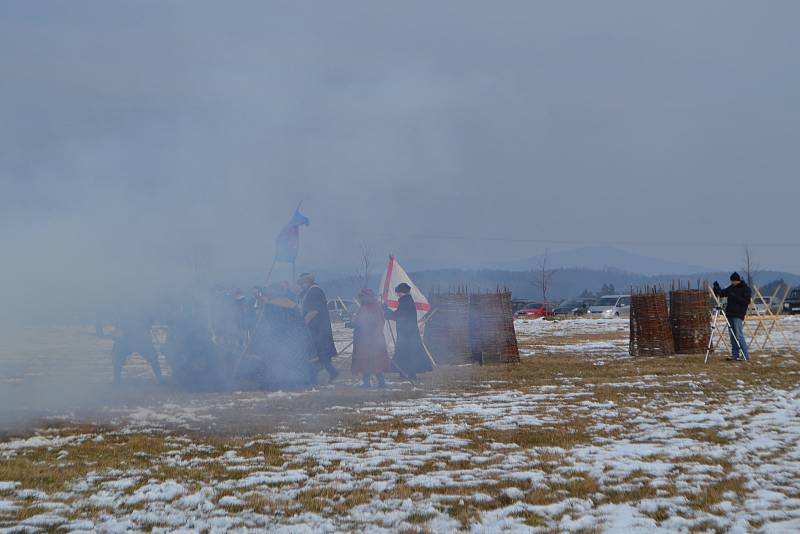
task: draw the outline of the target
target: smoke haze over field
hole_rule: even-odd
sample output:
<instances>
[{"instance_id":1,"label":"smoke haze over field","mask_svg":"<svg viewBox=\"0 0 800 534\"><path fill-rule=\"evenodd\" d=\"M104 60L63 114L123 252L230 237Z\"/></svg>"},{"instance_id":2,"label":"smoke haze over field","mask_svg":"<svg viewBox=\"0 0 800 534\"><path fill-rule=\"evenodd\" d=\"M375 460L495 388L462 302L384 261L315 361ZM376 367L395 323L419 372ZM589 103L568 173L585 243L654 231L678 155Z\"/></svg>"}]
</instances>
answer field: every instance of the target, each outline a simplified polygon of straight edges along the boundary
<instances>
[{"instance_id":1,"label":"smoke haze over field","mask_svg":"<svg viewBox=\"0 0 800 534\"><path fill-rule=\"evenodd\" d=\"M3 2L0 6L0 167L1 319L82 297L90 301L124 286L139 295L189 280L243 280L263 275L272 257L275 236L301 198L312 226L303 229L300 269L355 271L361 242L369 243L380 265L385 253L396 252L409 269L481 265L489 258L512 261L555 249L589 244L620 245L637 252L691 264L739 268L743 243L751 243L760 267L800 272L800 249L796 235L800 176L798 17L797 2L569 2L407 2L396 4L365 2Z\"/></svg>"}]
</instances>

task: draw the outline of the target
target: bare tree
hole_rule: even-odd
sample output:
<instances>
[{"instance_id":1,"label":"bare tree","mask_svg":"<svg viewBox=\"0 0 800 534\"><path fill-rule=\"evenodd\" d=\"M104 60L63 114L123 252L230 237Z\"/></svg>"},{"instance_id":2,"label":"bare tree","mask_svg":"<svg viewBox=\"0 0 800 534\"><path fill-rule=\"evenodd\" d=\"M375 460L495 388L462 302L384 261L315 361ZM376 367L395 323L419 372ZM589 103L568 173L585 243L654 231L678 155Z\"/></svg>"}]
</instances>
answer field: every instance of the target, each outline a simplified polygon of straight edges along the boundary
<instances>
[{"instance_id":1,"label":"bare tree","mask_svg":"<svg viewBox=\"0 0 800 534\"><path fill-rule=\"evenodd\" d=\"M750 287L753 287L753 277L757 274L758 266L754 261L752 255L750 247L746 244L744 247L744 263L743 270L745 275L745 279L747 283Z\"/></svg>"},{"instance_id":2,"label":"bare tree","mask_svg":"<svg viewBox=\"0 0 800 534\"><path fill-rule=\"evenodd\" d=\"M371 273L372 259L373 254L372 249L366 242L362 242L360 246L361 255L359 268L357 272L357 280L361 288L365 288L369 287L369 281Z\"/></svg>"},{"instance_id":3,"label":"bare tree","mask_svg":"<svg viewBox=\"0 0 800 534\"><path fill-rule=\"evenodd\" d=\"M537 269L534 272L534 285L541 291L543 302L546 306L548 302L548 296L550 291L552 280L556 271L552 269L548 269L548 252L547 249L539 261Z\"/></svg>"}]
</instances>

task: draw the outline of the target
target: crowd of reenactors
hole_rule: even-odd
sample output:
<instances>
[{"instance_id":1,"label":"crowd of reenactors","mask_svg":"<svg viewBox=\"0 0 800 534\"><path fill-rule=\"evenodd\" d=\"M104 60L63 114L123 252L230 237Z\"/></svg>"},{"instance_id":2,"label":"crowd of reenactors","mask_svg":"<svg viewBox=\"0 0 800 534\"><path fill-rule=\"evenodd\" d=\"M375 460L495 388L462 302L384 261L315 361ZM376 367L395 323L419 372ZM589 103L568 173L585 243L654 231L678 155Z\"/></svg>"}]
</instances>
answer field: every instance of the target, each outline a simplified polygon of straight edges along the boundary
<instances>
[{"instance_id":1,"label":"crowd of reenactors","mask_svg":"<svg viewBox=\"0 0 800 534\"><path fill-rule=\"evenodd\" d=\"M117 320L112 355L114 383L120 384L123 365L130 356L137 353L149 363L157 381L163 382L158 353L163 354L170 368L173 384L185 389L214 391L219 390L254 388L271 390L312 386L318 383L321 372L325 371L329 383L334 381L340 373L332 363L337 354L326 295L310 273L303 273L294 287L287 282L264 287L254 286L249 296L239 289L233 290L217 287L205 298L189 297L177 299L161 309L161 316L157 322L149 312L133 311ZM375 387L386 387L385 373L397 372L405 379L416 381L418 373L432 370L431 360L421 340L415 305L408 285L402 283L396 288L399 298L399 308L392 310L381 305L372 290L363 288L358 297L360 307L348 325L354 329L351 372L362 377L364 387ZM385 335L386 318L395 322L397 331L394 357L390 358ZM155 344L153 334L156 321L161 327L163 342Z\"/></svg>"}]
</instances>

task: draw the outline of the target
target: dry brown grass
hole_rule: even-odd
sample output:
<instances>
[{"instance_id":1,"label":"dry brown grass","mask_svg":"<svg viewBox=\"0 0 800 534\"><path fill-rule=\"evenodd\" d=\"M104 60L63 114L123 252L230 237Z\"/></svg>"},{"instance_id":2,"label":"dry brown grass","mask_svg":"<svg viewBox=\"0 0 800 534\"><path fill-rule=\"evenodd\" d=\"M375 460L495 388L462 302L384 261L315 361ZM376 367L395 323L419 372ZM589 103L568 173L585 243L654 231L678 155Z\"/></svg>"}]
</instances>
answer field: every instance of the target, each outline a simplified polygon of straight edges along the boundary
<instances>
[{"instance_id":1,"label":"dry brown grass","mask_svg":"<svg viewBox=\"0 0 800 534\"><path fill-rule=\"evenodd\" d=\"M720 429L714 427L708 428L697 428L684 429L680 432L683 437L699 441L721 445L727 445L731 443L730 439L719 434Z\"/></svg>"},{"instance_id":2,"label":"dry brown grass","mask_svg":"<svg viewBox=\"0 0 800 534\"><path fill-rule=\"evenodd\" d=\"M64 490L69 483L83 477L91 471L102 471L112 469L146 468L163 453L169 450L162 436L140 435L142 434L116 435L108 435L100 442L92 439L53 450L42 448L20 449L15 457L0 461L0 479L20 482L23 487L51 492ZM63 449L70 453L62 460L58 460L58 452Z\"/></svg>"},{"instance_id":3,"label":"dry brown grass","mask_svg":"<svg viewBox=\"0 0 800 534\"><path fill-rule=\"evenodd\" d=\"M746 494L745 479L741 478L726 478L707 485L698 493L687 496L692 507L706 512L711 511L712 506L724 500L723 495L727 492L732 492L736 494L738 498L742 498Z\"/></svg>"},{"instance_id":4,"label":"dry brown grass","mask_svg":"<svg viewBox=\"0 0 800 534\"><path fill-rule=\"evenodd\" d=\"M284 464L285 460L280 446L273 443L265 442L258 442L250 447L246 447L240 450L240 454L245 457L256 458L263 461L266 465L273 466L280 466Z\"/></svg>"},{"instance_id":5,"label":"dry brown grass","mask_svg":"<svg viewBox=\"0 0 800 534\"><path fill-rule=\"evenodd\" d=\"M436 516L431 513L413 512L405 517L405 521L414 524L422 524L432 519Z\"/></svg>"},{"instance_id":6,"label":"dry brown grass","mask_svg":"<svg viewBox=\"0 0 800 534\"><path fill-rule=\"evenodd\" d=\"M796 360L758 357L752 365L731 364L715 359L703 365L703 355L628 359L605 358L602 366L592 365L597 358L577 353L523 360L520 364L477 367L443 367L426 378L421 390L392 391L381 400L408 399L434 392L455 394L496 392L557 385L565 379L584 386L589 395L543 400L530 408L537 415L556 405L560 422L503 431L479 427L484 421L473 416L425 415L425 426L457 422L470 424L473 429L456 435L470 442L463 450L484 453L492 442L518 444L532 459L529 467L550 474L556 471L567 480L544 487L505 479L488 479L475 486L413 487L401 479L391 488L379 493L361 489L341 491L309 484L291 503L273 501L255 491L241 497L245 504L224 507L230 513L252 510L263 515L285 516L308 512L329 516L346 516L352 508L375 499L411 499L418 502L434 496L460 496L464 499L442 501L441 509L467 529L478 520L482 512L515 503L504 491L512 487L523 490L525 504L546 505L568 498L592 499L596 503L635 503L643 499L680 494L673 484L653 488L651 475L640 472L630 474L618 485L603 486L585 472L561 472L573 447L590 444L596 436L589 428L599 420L588 417L583 401L613 402L621 412L625 407L638 407L657 399L659 403L702 398L710 410L743 380L749 387L795 388L800 367ZM57 460L58 450L34 449L20 451L16 458L0 461L0 480L17 480L23 487L59 492L92 471L143 469L142 485L148 478L173 479L190 486L242 478L264 466L303 469L311 477L319 470L343 469L346 464L320 465L315 459L293 457L268 439L251 440L264 434L240 438L236 419L230 419L213 437L203 432L190 435L190 442L203 448L183 452L186 442L166 434L115 435L112 429L104 428L105 441L64 446L70 453L64 460ZM344 386L299 399L276 400L274 417L291 429L307 430L309 426L294 421L296 413L319 413L332 404L357 406L377 400L375 394ZM375 437L390 437L397 442L417 441L421 437L403 432L419 424L401 416L378 421L354 412L335 416L336 431L348 435L367 433ZM729 490L741 498L744 494L744 480L727 478L705 485L700 492L687 496L691 509L708 512ZM498 464L505 454L502 450L489 462L478 466L469 460L432 460L400 472L402 478L443 470L462 471ZM697 454L677 459L655 454L643 460L718 465L727 473L733 471L730 462ZM705 443L727 445L731 441L719 435L720 427L681 430L679 435ZM614 334L557 337L558 344L616 338ZM523 511L515 515L531 527L547 527L544 516ZM431 515L417 512L406 517L414 532L422 532ZM246 460L245 469L232 469L221 456L231 449ZM85 506L72 510L70 517L93 517L108 510ZM42 511L30 501L12 516L18 521ZM62 434L97 433L99 428L68 426L57 429ZM658 386L645 388L623 384L643 381L645 375L656 377ZM610 411L601 421L627 427L626 419ZM669 519L670 511L664 507L647 514L659 523ZM173 459L192 460L191 464L178 466L164 460L169 453ZM386 459L375 470L391 469L395 462ZM469 495L488 494L490 501L470 500ZM550 447L564 448L566 453L538 450ZM366 454L367 448L347 451L353 455ZM236 493L218 491L217 498ZM624 431L602 436L622 436ZM483 387L490 381L496 381L491 388ZM673 383L690 380L693 384ZM359 477L372 476L360 471ZM750 414L760 413L756 406Z\"/></svg>"},{"instance_id":7,"label":"dry brown grass","mask_svg":"<svg viewBox=\"0 0 800 534\"><path fill-rule=\"evenodd\" d=\"M296 500L304 511L318 514L322 512L333 505L334 500L341 496L340 494L332 488L314 488L301 491L297 496Z\"/></svg>"},{"instance_id":8,"label":"dry brown grass","mask_svg":"<svg viewBox=\"0 0 800 534\"><path fill-rule=\"evenodd\" d=\"M525 510L527 511L513 513L511 517L517 517L523 520L525 524L531 527L543 527L547 525L546 519L542 516L533 512Z\"/></svg>"},{"instance_id":9,"label":"dry brown grass","mask_svg":"<svg viewBox=\"0 0 800 534\"><path fill-rule=\"evenodd\" d=\"M480 429L457 433L457 437L470 440L471 444L470 449L481 451L486 450L488 444L495 442L500 443L515 444L525 449L541 447L554 447L571 448L576 445L590 443L592 437L586 429L588 421L581 419L574 419L563 425L543 427L526 427L510 430Z\"/></svg>"}]
</instances>

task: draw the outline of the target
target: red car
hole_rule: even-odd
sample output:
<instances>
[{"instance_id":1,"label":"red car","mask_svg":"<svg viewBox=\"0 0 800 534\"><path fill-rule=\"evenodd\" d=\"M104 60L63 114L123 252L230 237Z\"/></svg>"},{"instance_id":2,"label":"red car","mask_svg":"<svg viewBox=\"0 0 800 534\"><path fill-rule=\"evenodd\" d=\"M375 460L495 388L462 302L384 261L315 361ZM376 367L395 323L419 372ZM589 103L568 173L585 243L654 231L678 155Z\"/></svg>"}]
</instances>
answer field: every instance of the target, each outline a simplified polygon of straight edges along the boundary
<instances>
[{"instance_id":1,"label":"red car","mask_svg":"<svg viewBox=\"0 0 800 534\"><path fill-rule=\"evenodd\" d=\"M515 318L524 318L531 319L549 316L552 315L552 311L551 306L540 302L529 302L522 308L515 313Z\"/></svg>"}]
</instances>

